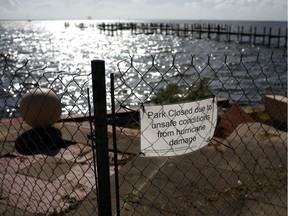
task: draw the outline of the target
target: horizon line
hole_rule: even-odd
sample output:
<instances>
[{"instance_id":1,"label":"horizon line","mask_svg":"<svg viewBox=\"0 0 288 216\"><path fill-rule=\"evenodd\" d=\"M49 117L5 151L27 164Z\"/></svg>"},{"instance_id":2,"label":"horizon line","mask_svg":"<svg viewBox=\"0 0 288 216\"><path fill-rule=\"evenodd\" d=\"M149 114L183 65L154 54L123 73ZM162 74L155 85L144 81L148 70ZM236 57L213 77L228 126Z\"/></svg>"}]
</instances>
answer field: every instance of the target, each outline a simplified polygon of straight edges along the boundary
<instances>
[{"instance_id":1,"label":"horizon line","mask_svg":"<svg viewBox=\"0 0 288 216\"><path fill-rule=\"evenodd\" d=\"M205 21L230 21L235 22L233 21L248 22L287 22L287 20L264 20L257 19L253 20L247 19L172 19L162 18L164 19L159 18L155 19L143 18L130 19L130 18L123 19L111 18L100 19L96 18L97 19L89 18L81 18L83 19L73 18L68 19L60 18L62 19L54 18L48 19L44 18L38 19L27 18L29 19L19 18L14 18L6 19L8 18L1 19L0 17L0 21L63 21L72 20L91 21L111 20L115 20L122 21L120 20L131 21L139 21L143 20L148 21L153 21L153 20L157 21L161 20L162 21Z\"/></svg>"}]
</instances>

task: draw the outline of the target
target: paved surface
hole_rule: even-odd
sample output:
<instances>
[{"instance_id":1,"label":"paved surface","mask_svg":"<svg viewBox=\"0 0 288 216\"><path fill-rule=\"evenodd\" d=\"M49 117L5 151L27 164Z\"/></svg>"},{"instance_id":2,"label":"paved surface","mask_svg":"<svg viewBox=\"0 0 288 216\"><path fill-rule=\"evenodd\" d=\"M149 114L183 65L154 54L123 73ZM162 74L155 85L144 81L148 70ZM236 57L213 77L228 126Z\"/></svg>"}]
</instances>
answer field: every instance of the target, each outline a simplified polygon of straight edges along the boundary
<instances>
[{"instance_id":1,"label":"paved surface","mask_svg":"<svg viewBox=\"0 0 288 216\"><path fill-rule=\"evenodd\" d=\"M199 151L183 156L160 158L145 158L137 157L123 168L120 172L121 215L237 215L287 215L287 171L287 133L259 123L241 124L226 140L222 140L222 144L217 142ZM91 215L95 210L95 206L88 202L96 195L92 192L86 198L81 206L74 212L70 215ZM115 193L114 180L112 177L112 193Z\"/></svg>"},{"instance_id":2,"label":"paved surface","mask_svg":"<svg viewBox=\"0 0 288 216\"><path fill-rule=\"evenodd\" d=\"M53 129L45 132L37 130L33 130L20 119L8 119L0 121L0 215L54 215L59 211L61 216L72 209L75 209L79 204L91 191L95 191L95 179L92 147L91 142L87 140L87 136L90 132L89 122L80 123L70 122L56 124ZM123 141L125 144L129 136L136 136L138 132L136 131L124 129L123 132L127 131L126 136L118 135L119 146L119 150L123 150ZM132 156L128 154L119 154L118 159L120 168ZM95 205L97 200L96 197L92 197L89 201L91 205ZM135 145L131 145L127 150L131 152L135 151ZM114 175L114 168L112 164L110 170L110 174ZM113 161L113 154L109 153L111 164ZM108 129L110 137L112 129L109 125ZM54 148L50 143L56 143L58 147ZM112 141L110 138L109 148L112 149ZM42 132L41 139L36 132ZM139 140L136 138L134 140L139 144ZM92 213L95 215L95 206ZM46 134L52 131L52 134ZM59 130L59 138L57 136Z\"/></svg>"},{"instance_id":3,"label":"paved surface","mask_svg":"<svg viewBox=\"0 0 288 216\"><path fill-rule=\"evenodd\" d=\"M93 158L92 148L87 145L87 138L83 143L85 135L84 132L82 135L75 133L76 129L70 128L72 133L65 132L70 127L61 127L64 125L57 125L64 133L66 138L70 136L69 140L75 140L74 144L63 148L57 149L52 151L53 155L41 154L32 155L28 154L21 154L15 150L15 145L17 138L31 130L27 125L14 122L13 127L8 127L2 124L2 129L0 151L1 155L0 160L0 179L1 183L0 190L0 215L30 215L38 213L48 213L58 212L69 207L76 200L82 200L92 189L95 184L94 172L92 164ZM71 136L76 136L73 139Z\"/></svg>"},{"instance_id":4,"label":"paved surface","mask_svg":"<svg viewBox=\"0 0 288 216\"><path fill-rule=\"evenodd\" d=\"M119 172L123 174L120 184L120 195L126 199L127 203L122 203L121 215L287 215L287 180L286 176L287 160L287 133L278 131L271 127L257 123L250 124L242 124L223 142L226 146L218 144L187 155L168 158L142 158L138 157ZM128 194L133 194L133 196L127 198ZM143 176L139 180L138 176Z\"/></svg>"},{"instance_id":5,"label":"paved surface","mask_svg":"<svg viewBox=\"0 0 288 216\"><path fill-rule=\"evenodd\" d=\"M121 215L245 215L287 215L287 133L259 123L239 124L235 131L223 140L219 139L199 151L182 156L155 158L144 158L137 156L120 169L120 176ZM43 155L32 156L19 154L15 149L13 143L20 135L29 129L27 125L17 122L1 122L0 167L0 215L33 215L41 213L53 212L66 209L67 215L97 215L97 199L95 194L91 147L87 146L87 134L90 128L85 125L59 124L55 127L61 130L63 140L76 142L66 148L61 148L57 154L51 156ZM138 155L140 149L138 132L126 129L118 132L119 148L123 151ZM112 194L115 194L113 170L111 167L111 180ZM115 195L112 202L115 210Z\"/></svg>"}]
</instances>

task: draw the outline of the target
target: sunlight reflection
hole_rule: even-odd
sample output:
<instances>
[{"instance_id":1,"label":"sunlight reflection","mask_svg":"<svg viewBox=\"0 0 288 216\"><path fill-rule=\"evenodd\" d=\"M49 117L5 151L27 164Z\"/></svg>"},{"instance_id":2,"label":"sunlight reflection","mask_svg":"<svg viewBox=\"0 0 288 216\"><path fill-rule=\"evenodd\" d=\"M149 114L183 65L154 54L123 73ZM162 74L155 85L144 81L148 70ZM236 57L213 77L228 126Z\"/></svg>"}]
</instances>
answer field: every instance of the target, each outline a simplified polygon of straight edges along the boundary
<instances>
[{"instance_id":1,"label":"sunlight reflection","mask_svg":"<svg viewBox=\"0 0 288 216\"><path fill-rule=\"evenodd\" d=\"M17 67L23 66L23 62L29 61L26 69L33 70L39 69L41 73L47 72L43 78L41 74L35 75L34 79L27 79L27 73L20 76L15 76L11 82L11 74L1 78L3 100L8 96L15 95L24 88L25 90L35 87L38 80L41 86L53 87L60 94L65 105L65 112L80 112L83 106L83 113L87 111L86 87L91 87L91 60L97 59L105 61L107 92L109 92L110 85L109 75L114 72L117 97L129 97L126 102L130 106L141 103L152 95L151 90L156 91L174 80L178 76L185 72L185 82L195 82L195 73L198 72L213 79L216 75L227 81L226 85L234 86L235 82L228 79L232 72L227 69L223 70L220 75L207 68L207 58L210 53L210 60L214 65L222 66L224 61L224 55L228 53L229 67L236 67L239 60L239 52L252 67L255 62L255 55L259 50L263 53L263 59L269 58L272 48L253 46L243 44L201 39L194 37L179 37L174 35L156 34L147 35L143 34L132 35L130 31L125 31L117 33L113 36L102 33L96 27L98 21L94 20L86 21L81 20L58 21L8 22L1 24L5 27L0 30L0 42L1 52L8 53L19 61L15 63ZM210 81L218 92L220 83L213 81ZM262 70L273 71L273 65L268 65ZM251 83L243 82L243 89L250 87ZM279 74L283 81L287 80L285 70L284 74ZM77 101L77 105L71 105L73 99ZM69 22L69 26L64 27L64 22ZM15 101L9 101L11 108ZM262 78L254 82L263 82ZM171 57L175 55L175 63ZM166 82L160 83L163 78ZM78 26L82 22L84 26ZM273 76L271 80L276 82ZM7 84L12 83L13 87ZM191 60L193 55L193 65ZM25 80L25 84L20 84ZM138 83L139 87L135 88Z\"/></svg>"}]
</instances>

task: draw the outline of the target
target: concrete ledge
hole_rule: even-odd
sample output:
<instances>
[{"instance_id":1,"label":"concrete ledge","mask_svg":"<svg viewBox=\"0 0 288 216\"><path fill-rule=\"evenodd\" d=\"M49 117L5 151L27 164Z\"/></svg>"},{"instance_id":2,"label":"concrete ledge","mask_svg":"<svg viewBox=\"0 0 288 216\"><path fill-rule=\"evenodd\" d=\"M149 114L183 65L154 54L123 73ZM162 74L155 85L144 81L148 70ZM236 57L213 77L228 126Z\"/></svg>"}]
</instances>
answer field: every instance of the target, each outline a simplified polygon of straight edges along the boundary
<instances>
[{"instance_id":1,"label":"concrete ledge","mask_svg":"<svg viewBox=\"0 0 288 216\"><path fill-rule=\"evenodd\" d=\"M254 119L249 115L237 104L233 104L221 118L219 123L219 127L216 135L223 138L227 137L237 128L239 124L246 123L253 123L254 121Z\"/></svg>"},{"instance_id":2,"label":"concrete ledge","mask_svg":"<svg viewBox=\"0 0 288 216\"><path fill-rule=\"evenodd\" d=\"M287 107L288 101L287 97L278 95L266 95L264 99L264 102L266 111L268 114L272 119L273 120L277 122L275 123L285 123L287 126Z\"/></svg>"}]
</instances>

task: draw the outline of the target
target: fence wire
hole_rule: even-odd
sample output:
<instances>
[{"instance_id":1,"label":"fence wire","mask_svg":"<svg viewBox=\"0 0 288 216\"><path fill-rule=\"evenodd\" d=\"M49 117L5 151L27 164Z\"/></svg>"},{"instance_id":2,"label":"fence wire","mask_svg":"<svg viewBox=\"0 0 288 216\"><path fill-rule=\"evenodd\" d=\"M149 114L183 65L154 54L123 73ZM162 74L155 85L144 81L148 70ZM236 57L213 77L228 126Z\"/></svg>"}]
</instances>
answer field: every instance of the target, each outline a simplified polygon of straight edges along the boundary
<instances>
[{"instance_id":1,"label":"fence wire","mask_svg":"<svg viewBox=\"0 0 288 216\"><path fill-rule=\"evenodd\" d=\"M131 57L118 63L118 70L114 71L115 81L114 98L116 131L108 124L109 139L112 206L113 213L119 212L123 215L287 215L287 121L287 108L281 111L287 104L287 99L273 97L267 99L266 95L287 96L287 51L280 55L263 56L259 53L252 57L242 54L238 56L224 55L220 61L212 55L202 57L197 55L179 59L175 56L168 57L154 56L142 58ZM52 68L32 68L28 62L18 62L7 56L1 56L0 61L1 91L0 102L0 215L98 215L93 147L87 135L91 133L88 95L86 90L92 86L90 73L79 71L74 73L62 71L55 72ZM212 97L217 98L217 122L214 135L205 146L198 150L186 154L174 156L145 157L141 151L141 139L142 133L140 111L153 105L180 104L187 103ZM35 89L46 88L53 90L61 101L61 117L53 126L44 128L33 128L25 122L19 112L24 93L34 93ZM117 160L113 159L114 140L117 146ZM114 173L117 168L119 177L115 183ZM207 59L204 65L199 59ZM274 101L267 104L268 99ZM114 168L116 161L118 167Z\"/></svg>"},{"instance_id":2,"label":"fence wire","mask_svg":"<svg viewBox=\"0 0 288 216\"><path fill-rule=\"evenodd\" d=\"M87 89L91 84L91 75L80 71L73 73L62 71L56 72L48 68L31 68L28 62L19 62L8 56L1 56L0 63L0 76L1 80L0 90L1 94L0 99L0 129L0 215L64 215L69 213L89 215L85 208L78 212L77 210L84 198L91 194L95 195L95 182L93 153L91 142L87 139L87 135L90 131L87 93ZM26 93L33 95L38 88L47 100L48 94L45 90L46 87L55 93L61 102L61 118L52 126L35 128L28 124L20 117L21 102ZM47 114L53 109L50 102L42 107L41 103L32 106L33 99L28 103L26 112L32 114L33 118ZM95 199L85 201L87 205L97 206ZM97 214L97 208L94 208L93 214Z\"/></svg>"},{"instance_id":3,"label":"fence wire","mask_svg":"<svg viewBox=\"0 0 288 216\"><path fill-rule=\"evenodd\" d=\"M118 121L117 134L127 136L126 142L117 141L118 149L135 155L132 160L119 171L119 194L116 198L120 204L121 215L271 215L286 215L287 211L287 98L287 58L286 51L279 57L275 58L273 54L265 58L259 53L252 58L242 55L229 62L230 55L224 55L222 63L213 61L212 57L208 55L206 64L197 65L194 60L199 57L193 56L186 62L173 55L169 64L163 64L161 56L151 56L144 68L142 61L133 56L129 59L119 62L118 70L115 74L115 95L116 113L120 114L124 112L130 113L125 123ZM176 117L169 117L165 110L164 105L171 104L178 106L178 110L183 110L184 103L195 101L199 103L202 99L211 97L217 98L217 122L214 135L206 145L195 151L183 155L171 156L163 156L161 151L157 152L154 147L160 142L171 146L168 131L176 127L171 121L177 122ZM152 106L157 106L158 112L150 114L151 124L143 128L143 119L141 115ZM155 151L156 157L145 157L142 151L143 140L150 140L149 147ZM160 124L156 127L158 117L166 120L169 124L165 126ZM145 132L146 128L153 127L156 135ZM183 116L190 119L197 114L190 115L186 112ZM160 137L159 131L166 135L169 137ZM179 134L175 139L183 139L183 135ZM272 95L273 101L269 100L266 95ZM186 144L186 149L193 148ZM200 132L194 136L202 136ZM195 125L190 122L188 126Z\"/></svg>"}]
</instances>

